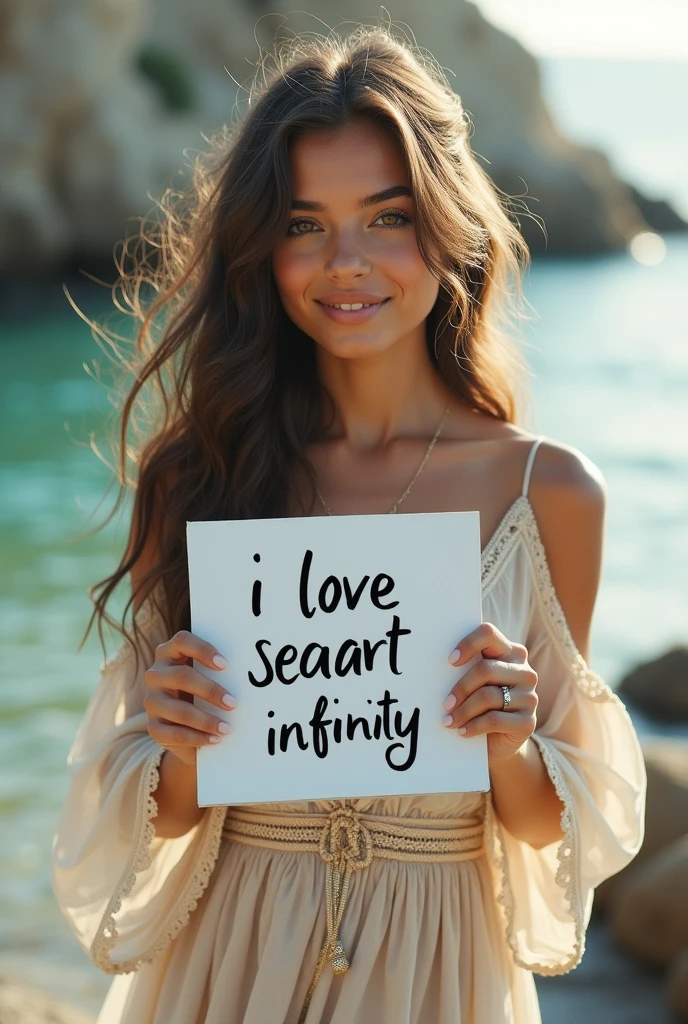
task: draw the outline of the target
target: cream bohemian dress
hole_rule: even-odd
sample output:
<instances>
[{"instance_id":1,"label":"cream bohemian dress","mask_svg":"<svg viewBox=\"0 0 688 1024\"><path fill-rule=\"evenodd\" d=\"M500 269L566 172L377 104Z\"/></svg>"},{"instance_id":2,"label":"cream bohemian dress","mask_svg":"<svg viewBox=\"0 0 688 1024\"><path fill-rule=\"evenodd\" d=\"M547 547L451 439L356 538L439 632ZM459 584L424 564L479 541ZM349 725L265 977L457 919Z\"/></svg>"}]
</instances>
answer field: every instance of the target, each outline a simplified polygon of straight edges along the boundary
<instances>
[{"instance_id":1,"label":"cream bohemian dress","mask_svg":"<svg viewBox=\"0 0 688 1024\"><path fill-rule=\"evenodd\" d=\"M563 974L579 964L595 886L632 860L643 838L645 772L637 737L623 704L578 653L554 588L527 489L538 438L531 448L521 496L512 504L482 555L483 615L511 640L523 643L539 676L538 690L555 698L546 720L540 720L534 736L563 805L561 821L565 839L538 850L512 837L499 821L487 793L353 799L355 811L413 819L475 818L484 823L485 847L478 857L457 863L424 863L379 859L354 874L339 936L352 961L349 970L337 976L327 965L316 986L305 1020L338 1024L538 1024L540 1016L532 973ZM125 642L106 663L69 758L71 784L54 845L54 891L83 948L102 970L117 975L101 1010L100 1024L297 1024L325 933L325 862L315 853L270 850L234 842L222 833L227 807L208 808L192 833L177 839L156 839L152 822L161 748L148 736L143 708L145 653L135 673L133 651ZM331 812L341 801L256 805L252 810L299 814ZM149 598L137 618L153 646L168 638Z\"/></svg>"}]
</instances>

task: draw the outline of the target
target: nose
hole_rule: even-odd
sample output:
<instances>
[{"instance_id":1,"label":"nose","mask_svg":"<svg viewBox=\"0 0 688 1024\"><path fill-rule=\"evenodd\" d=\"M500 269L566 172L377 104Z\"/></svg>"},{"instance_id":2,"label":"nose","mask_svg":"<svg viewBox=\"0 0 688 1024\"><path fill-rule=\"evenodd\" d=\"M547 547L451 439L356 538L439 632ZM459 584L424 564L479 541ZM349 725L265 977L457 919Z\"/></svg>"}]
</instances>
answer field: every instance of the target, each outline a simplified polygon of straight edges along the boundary
<instances>
[{"instance_id":1,"label":"nose","mask_svg":"<svg viewBox=\"0 0 688 1024\"><path fill-rule=\"evenodd\" d=\"M326 262L326 271L330 276L341 279L346 279L368 274L371 269L371 262L360 239L349 234L345 237L341 234L335 237L332 250Z\"/></svg>"}]
</instances>

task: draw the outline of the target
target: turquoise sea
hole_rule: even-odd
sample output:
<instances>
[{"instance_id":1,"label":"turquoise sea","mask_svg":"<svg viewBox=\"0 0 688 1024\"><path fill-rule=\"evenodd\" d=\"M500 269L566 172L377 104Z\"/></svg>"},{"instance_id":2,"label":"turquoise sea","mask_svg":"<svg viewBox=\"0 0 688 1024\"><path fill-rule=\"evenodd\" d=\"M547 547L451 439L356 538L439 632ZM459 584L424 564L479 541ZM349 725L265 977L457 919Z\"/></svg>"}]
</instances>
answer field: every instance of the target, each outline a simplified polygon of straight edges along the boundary
<instances>
[{"instance_id":1,"label":"turquoise sea","mask_svg":"<svg viewBox=\"0 0 688 1024\"><path fill-rule=\"evenodd\" d=\"M101 357L88 329L65 303L43 314L35 297L23 315L0 322L0 562L0 638L3 650L0 713L0 974L15 972L41 987L64 992L85 1005L95 1007L108 983L80 953L52 900L48 875L51 838L67 782L64 759L97 676L101 653L94 634L81 654L75 653L91 609L85 588L111 570L124 536L121 523L91 537L81 537L108 481L108 472L88 447L89 435L109 409L106 392L85 373L82 364ZM642 266L626 253L582 261L536 261L527 279L525 292L540 318L526 329L538 431L580 448L602 468L609 490L605 567L593 633L593 664L614 685L628 667L688 638L688 312L682 297L688 278L688 236L667 237L667 257L656 266ZM678 104L688 85L687 66L611 67L601 62L561 62L543 64L544 80L553 106L572 133L605 140L617 167L655 195L670 195L688 213L688 183L681 177L688 162L688 136ZM643 106L632 116L634 82L640 82ZM652 727L637 718L641 732Z\"/></svg>"}]
</instances>

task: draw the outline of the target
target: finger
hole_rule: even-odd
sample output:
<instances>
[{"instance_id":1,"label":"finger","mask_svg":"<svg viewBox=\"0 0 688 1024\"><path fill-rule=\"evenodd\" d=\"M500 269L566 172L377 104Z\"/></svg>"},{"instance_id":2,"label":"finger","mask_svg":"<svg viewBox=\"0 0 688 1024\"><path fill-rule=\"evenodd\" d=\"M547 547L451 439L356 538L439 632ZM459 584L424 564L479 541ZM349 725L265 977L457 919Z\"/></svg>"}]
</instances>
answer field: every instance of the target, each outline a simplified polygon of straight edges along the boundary
<instances>
[{"instance_id":1,"label":"finger","mask_svg":"<svg viewBox=\"0 0 688 1024\"><path fill-rule=\"evenodd\" d=\"M491 711L505 711L504 704L504 693L499 685L485 685L472 694L461 704L444 717L443 724L448 728L461 728L484 713ZM518 686L508 688L512 700L506 710L510 714L521 711L526 711L533 714L537 705L537 698L533 692Z\"/></svg>"},{"instance_id":2,"label":"finger","mask_svg":"<svg viewBox=\"0 0 688 1024\"><path fill-rule=\"evenodd\" d=\"M153 692L146 695L144 699L144 706L151 720L162 720L168 723L184 725L199 731L211 734L228 734L231 730L231 726L225 721L198 708L193 704L171 697L166 694Z\"/></svg>"},{"instance_id":3,"label":"finger","mask_svg":"<svg viewBox=\"0 0 688 1024\"><path fill-rule=\"evenodd\" d=\"M460 641L460 642L449 655L448 659L453 666L464 664L477 654L482 653L484 657L493 658L501 658L520 648L525 651L522 645L512 644L496 626L489 622L484 622Z\"/></svg>"},{"instance_id":4,"label":"finger","mask_svg":"<svg viewBox=\"0 0 688 1024\"><path fill-rule=\"evenodd\" d=\"M511 687L519 685L534 689L537 683L537 675L531 667L516 663L491 659L481 659L458 680L443 703L444 708L449 711L460 704L480 688L492 683L503 684Z\"/></svg>"},{"instance_id":5,"label":"finger","mask_svg":"<svg viewBox=\"0 0 688 1024\"><path fill-rule=\"evenodd\" d=\"M146 671L144 677L150 691L176 691L198 697L225 710L233 710L238 705L235 697L230 693L218 682L213 681L191 666L183 664L160 664L156 661L155 665Z\"/></svg>"},{"instance_id":6,"label":"finger","mask_svg":"<svg viewBox=\"0 0 688 1024\"><path fill-rule=\"evenodd\" d=\"M506 733L517 737L522 735L524 740L533 732L533 717L529 712L523 711L519 712L490 710L472 720L458 730L466 738L481 734L498 733Z\"/></svg>"},{"instance_id":7,"label":"finger","mask_svg":"<svg viewBox=\"0 0 688 1024\"><path fill-rule=\"evenodd\" d=\"M167 664L178 663L192 657L213 671L221 671L227 668L228 661L215 646L186 630L180 630L169 640L156 647L156 663Z\"/></svg>"},{"instance_id":8,"label":"finger","mask_svg":"<svg viewBox=\"0 0 688 1024\"><path fill-rule=\"evenodd\" d=\"M159 745L169 749L181 747L197 747L220 742L223 737L216 735L211 735L207 733L180 725L163 722L156 720L149 723L148 731L151 736Z\"/></svg>"}]
</instances>

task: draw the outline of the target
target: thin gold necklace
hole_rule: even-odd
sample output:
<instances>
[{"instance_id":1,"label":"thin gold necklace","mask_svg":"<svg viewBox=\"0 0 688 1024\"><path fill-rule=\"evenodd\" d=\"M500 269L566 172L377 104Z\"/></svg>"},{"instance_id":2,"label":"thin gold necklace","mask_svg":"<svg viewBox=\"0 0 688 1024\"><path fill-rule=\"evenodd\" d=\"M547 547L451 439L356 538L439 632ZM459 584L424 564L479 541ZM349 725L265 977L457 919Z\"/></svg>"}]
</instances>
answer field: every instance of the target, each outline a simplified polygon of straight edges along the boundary
<instances>
[{"instance_id":1,"label":"thin gold necklace","mask_svg":"<svg viewBox=\"0 0 688 1024\"><path fill-rule=\"evenodd\" d=\"M435 445L439 437L451 407L451 402L447 407L434 435L414 476L409 484L401 496L389 511L389 514L395 514L401 504L408 496L426 464ZM328 515L334 515L316 485L316 493Z\"/></svg>"}]
</instances>

